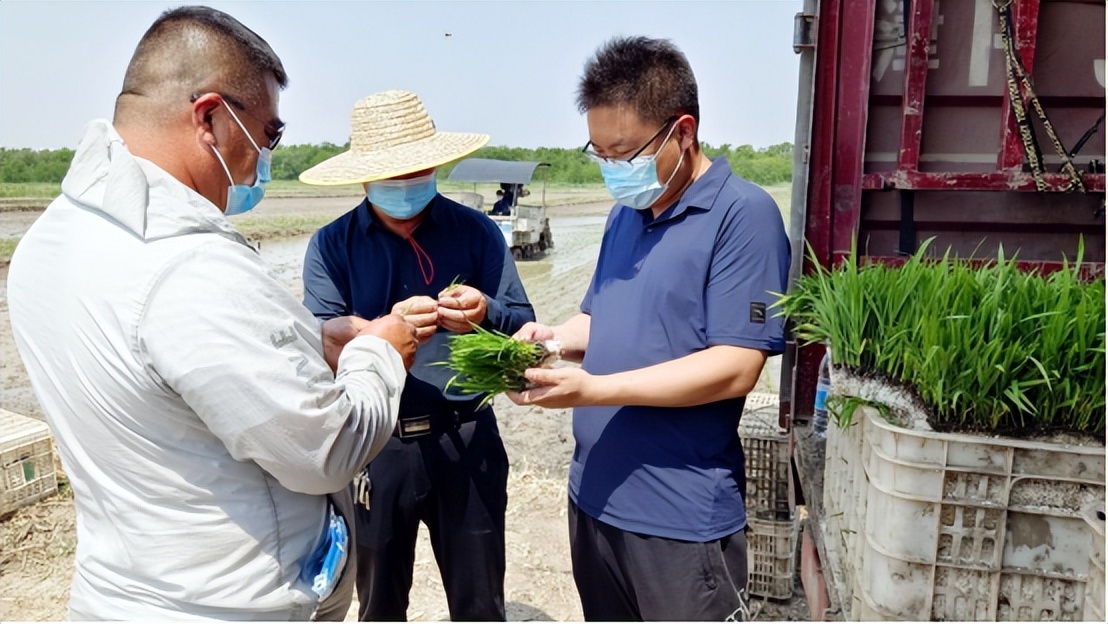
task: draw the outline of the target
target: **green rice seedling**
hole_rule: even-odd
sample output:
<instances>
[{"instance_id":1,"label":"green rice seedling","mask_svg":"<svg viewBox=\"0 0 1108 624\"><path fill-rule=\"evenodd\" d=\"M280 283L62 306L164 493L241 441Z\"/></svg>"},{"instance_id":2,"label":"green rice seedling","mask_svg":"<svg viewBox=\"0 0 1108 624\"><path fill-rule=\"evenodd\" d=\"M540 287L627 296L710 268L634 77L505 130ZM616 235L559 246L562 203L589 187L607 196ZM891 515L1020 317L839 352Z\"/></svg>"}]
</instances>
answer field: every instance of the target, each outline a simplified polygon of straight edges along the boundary
<instances>
[{"instance_id":1,"label":"green rice seedling","mask_svg":"<svg viewBox=\"0 0 1108 624\"><path fill-rule=\"evenodd\" d=\"M527 384L523 373L529 368L541 366L550 354L543 344L516 340L500 332L487 330L475 325L472 333L454 335L449 338L450 356L443 364L456 372L447 385L466 393L485 393L490 396L507 391L522 391Z\"/></svg>"},{"instance_id":2,"label":"green rice seedling","mask_svg":"<svg viewBox=\"0 0 1108 624\"><path fill-rule=\"evenodd\" d=\"M1020 432L1063 430L1104 434L1105 419L1105 279L1085 280L1080 273L1083 246L1075 262L1048 276L1021 271L1016 261L1001 248L995 260L975 264L953 257L949 250L938 258L928 253L930 239L900 267L861 263L855 246L843 264L830 271L821 267L809 247L815 271L797 279L792 290L774 305L792 322L794 336L803 343L823 342L831 347L835 365L865 376L876 375L913 390L931 411L933 427L946 430Z\"/></svg>"},{"instance_id":3,"label":"green rice seedling","mask_svg":"<svg viewBox=\"0 0 1108 624\"><path fill-rule=\"evenodd\" d=\"M464 284L464 280L459 276L461 275L456 275L452 280L449 285L440 291L440 296L443 294L448 293L452 291L459 286Z\"/></svg>"},{"instance_id":4,"label":"green rice seedling","mask_svg":"<svg viewBox=\"0 0 1108 624\"><path fill-rule=\"evenodd\" d=\"M826 404L829 415L840 428L845 428L850 425L854 414L857 408L863 406L868 406L876 409L883 418L889 418L889 407L883 403L852 396L829 395Z\"/></svg>"}]
</instances>

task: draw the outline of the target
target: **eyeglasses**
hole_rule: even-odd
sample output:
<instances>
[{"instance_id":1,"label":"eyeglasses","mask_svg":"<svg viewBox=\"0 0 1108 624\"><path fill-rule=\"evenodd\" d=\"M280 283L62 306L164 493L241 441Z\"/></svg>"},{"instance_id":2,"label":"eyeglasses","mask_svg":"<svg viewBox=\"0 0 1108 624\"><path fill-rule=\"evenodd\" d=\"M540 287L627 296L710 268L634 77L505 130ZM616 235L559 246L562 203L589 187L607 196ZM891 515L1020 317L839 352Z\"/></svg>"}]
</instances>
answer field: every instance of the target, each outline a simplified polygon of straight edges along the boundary
<instances>
[{"instance_id":1,"label":"eyeglasses","mask_svg":"<svg viewBox=\"0 0 1108 624\"><path fill-rule=\"evenodd\" d=\"M598 154L595 150L589 149L592 144L592 140L588 141L581 151L588 156L598 162L603 163L612 164L621 162L630 163L644 151L648 147L674 122L680 117L675 115L667 119L654 135L628 158L624 159L609 158Z\"/></svg>"},{"instance_id":2,"label":"eyeglasses","mask_svg":"<svg viewBox=\"0 0 1108 624\"><path fill-rule=\"evenodd\" d=\"M278 120L275 122L266 122L248 111L246 106L236 98L227 94L220 92L214 92L244 114L250 117L263 125L263 129L268 141L268 149L274 150L280 142L286 127L285 122ZM196 93L191 96L190 101L195 102L202 94Z\"/></svg>"}]
</instances>

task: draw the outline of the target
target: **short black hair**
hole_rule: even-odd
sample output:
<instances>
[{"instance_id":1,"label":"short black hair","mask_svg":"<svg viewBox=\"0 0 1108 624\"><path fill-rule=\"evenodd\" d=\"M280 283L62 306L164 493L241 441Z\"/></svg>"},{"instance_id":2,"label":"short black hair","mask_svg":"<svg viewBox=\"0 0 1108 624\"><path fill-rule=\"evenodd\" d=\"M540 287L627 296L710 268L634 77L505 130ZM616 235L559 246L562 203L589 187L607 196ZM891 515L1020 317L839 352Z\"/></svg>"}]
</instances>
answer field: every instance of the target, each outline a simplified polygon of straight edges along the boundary
<instances>
[{"instance_id":1,"label":"short black hair","mask_svg":"<svg viewBox=\"0 0 1108 624\"><path fill-rule=\"evenodd\" d=\"M128 96L148 97L161 101L186 101L194 93L227 92L248 105L257 104L265 94L265 75L270 73L282 89L288 85L288 77L281 61L266 41L256 33L228 14L206 6L184 6L165 11L148 29L138 44L126 72L123 88L116 105L116 116L126 115Z\"/></svg>"},{"instance_id":2,"label":"short black hair","mask_svg":"<svg viewBox=\"0 0 1108 624\"><path fill-rule=\"evenodd\" d=\"M628 105L645 121L660 124L674 115L689 114L699 123L698 89L695 77L685 55L668 40L638 36L613 38L604 44L586 64L577 93L578 110L582 113L599 106Z\"/></svg>"}]
</instances>

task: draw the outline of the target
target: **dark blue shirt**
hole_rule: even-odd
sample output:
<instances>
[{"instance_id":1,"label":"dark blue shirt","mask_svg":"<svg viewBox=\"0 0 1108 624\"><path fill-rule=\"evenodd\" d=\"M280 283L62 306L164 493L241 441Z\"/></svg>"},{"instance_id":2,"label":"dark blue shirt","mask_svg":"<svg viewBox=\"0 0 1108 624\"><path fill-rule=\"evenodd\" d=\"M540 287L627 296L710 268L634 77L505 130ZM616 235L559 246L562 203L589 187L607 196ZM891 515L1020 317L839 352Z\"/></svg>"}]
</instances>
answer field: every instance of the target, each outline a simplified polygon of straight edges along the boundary
<instances>
[{"instance_id":1,"label":"dark blue shirt","mask_svg":"<svg viewBox=\"0 0 1108 624\"><path fill-rule=\"evenodd\" d=\"M791 254L778 206L763 189L732 174L727 160L720 158L668 209L655 220L650 212L617 205L609 216L593 279L580 309L592 318L583 368L599 376L667 362L717 345L732 345L777 354L784 349L783 322L768 308L786 287ZM569 495L584 513L623 530L675 539L702 542L726 536L744 527L744 460L737 427L745 399L737 398L692 407L594 406L574 409L573 426L576 445L570 468Z\"/></svg>"},{"instance_id":2,"label":"dark blue shirt","mask_svg":"<svg viewBox=\"0 0 1108 624\"><path fill-rule=\"evenodd\" d=\"M453 281L474 287L486 295L488 311L481 325L510 335L535 316L503 236L494 222L482 213L438 195L431 201L421 222L411 236L428 257L421 267L412 244L389 230L376 219L366 200L313 235L306 253L303 274L306 306L320 319L353 314L370 319L389 313L394 304L420 294L434 298ZM468 395L445 389L454 372L439 363L449 359L448 337L453 333L439 328L431 339L419 347L401 398L400 416L407 417L449 409L473 410L484 395Z\"/></svg>"},{"instance_id":3,"label":"dark blue shirt","mask_svg":"<svg viewBox=\"0 0 1108 624\"><path fill-rule=\"evenodd\" d=\"M511 191L504 191L502 197L496 201L490 214L497 215L510 215L514 196Z\"/></svg>"}]
</instances>

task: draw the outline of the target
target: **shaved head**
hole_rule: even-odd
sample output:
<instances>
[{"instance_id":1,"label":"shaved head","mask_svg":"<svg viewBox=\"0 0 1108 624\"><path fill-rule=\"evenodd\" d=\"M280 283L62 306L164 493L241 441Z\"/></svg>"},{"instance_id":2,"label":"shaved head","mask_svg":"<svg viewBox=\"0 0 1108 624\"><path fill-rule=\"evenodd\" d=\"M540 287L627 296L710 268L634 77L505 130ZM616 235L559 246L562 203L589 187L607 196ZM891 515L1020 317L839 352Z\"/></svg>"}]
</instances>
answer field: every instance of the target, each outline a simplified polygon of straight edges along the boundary
<instances>
[{"instance_id":1,"label":"shaved head","mask_svg":"<svg viewBox=\"0 0 1108 624\"><path fill-rule=\"evenodd\" d=\"M119 125L162 124L173 115L177 105L186 104L192 95L210 92L230 93L249 107L265 99L267 75L272 75L279 87L284 88L289 80L282 64L267 42L251 30L226 13L205 6L189 6L165 11L141 38L127 70L122 91L116 101L114 124Z\"/></svg>"}]
</instances>

